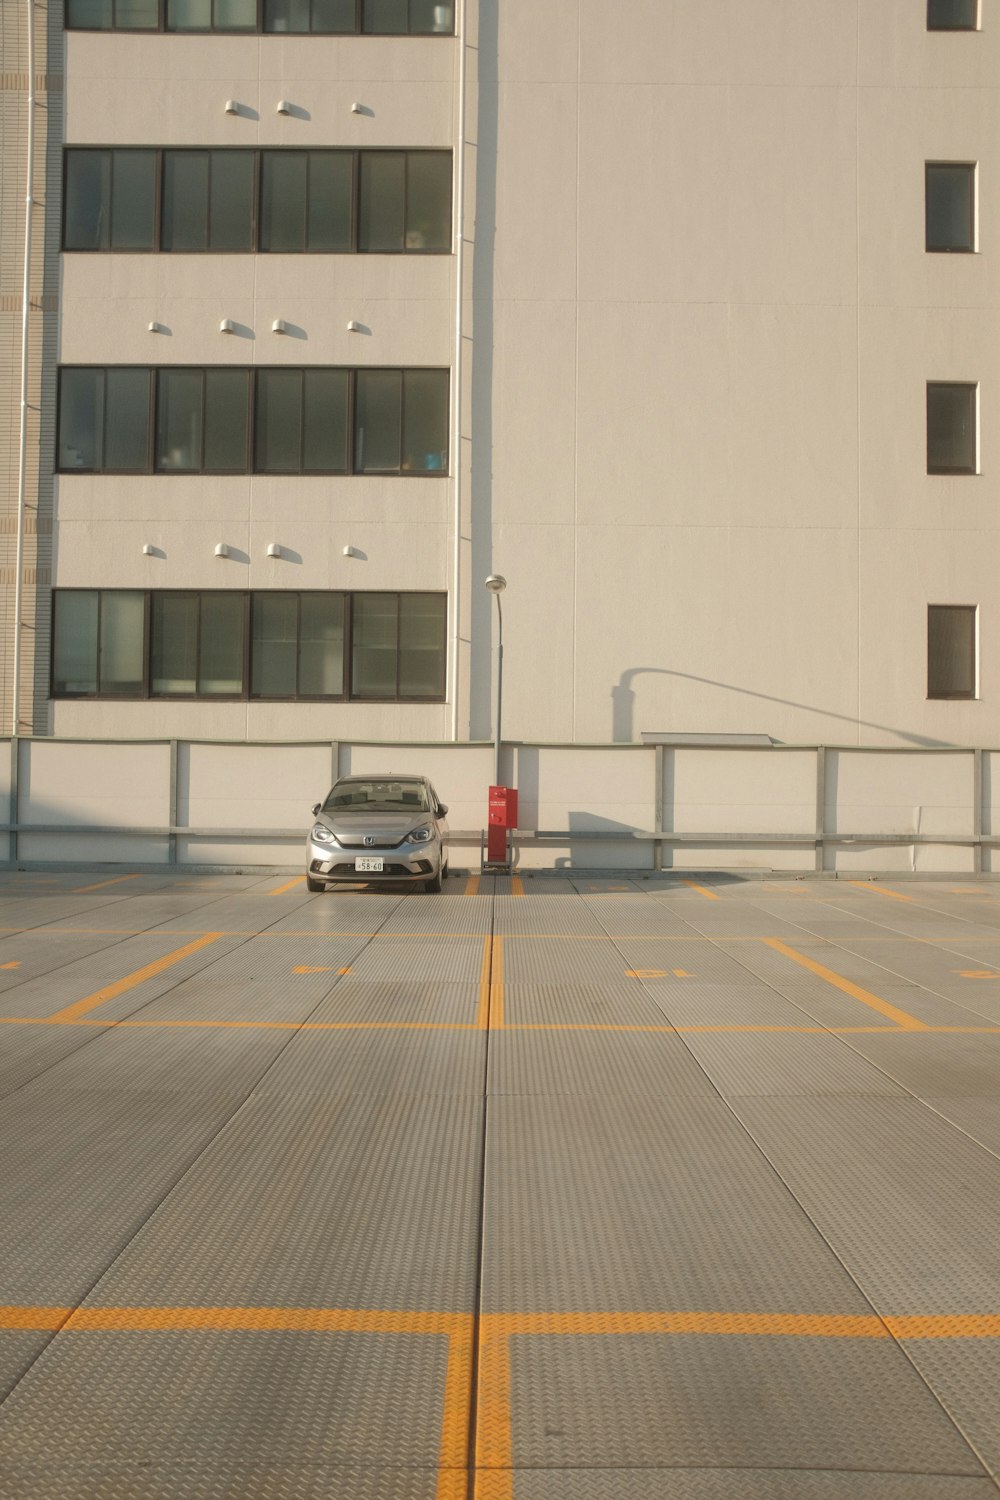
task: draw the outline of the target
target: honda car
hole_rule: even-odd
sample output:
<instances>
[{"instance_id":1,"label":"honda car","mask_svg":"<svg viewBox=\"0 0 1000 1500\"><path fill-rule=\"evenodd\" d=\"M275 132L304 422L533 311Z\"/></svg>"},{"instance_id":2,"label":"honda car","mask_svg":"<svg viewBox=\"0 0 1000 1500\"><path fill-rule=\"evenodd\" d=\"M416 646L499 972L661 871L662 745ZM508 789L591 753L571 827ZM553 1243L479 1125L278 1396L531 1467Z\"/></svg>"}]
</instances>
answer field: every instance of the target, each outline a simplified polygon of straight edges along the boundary
<instances>
[{"instance_id":1,"label":"honda car","mask_svg":"<svg viewBox=\"0 0 1000 1500\"><path fill-rule=\"evenodd\" d=\"M423 886L428 891L438 893L448 872L446 809L427 777L405 774L401 775L340 777L323 802L312 808L315 820L307 839L306 874L307 888L316 893L338 883L381 882Z\"/></svg>"}]
</instances>

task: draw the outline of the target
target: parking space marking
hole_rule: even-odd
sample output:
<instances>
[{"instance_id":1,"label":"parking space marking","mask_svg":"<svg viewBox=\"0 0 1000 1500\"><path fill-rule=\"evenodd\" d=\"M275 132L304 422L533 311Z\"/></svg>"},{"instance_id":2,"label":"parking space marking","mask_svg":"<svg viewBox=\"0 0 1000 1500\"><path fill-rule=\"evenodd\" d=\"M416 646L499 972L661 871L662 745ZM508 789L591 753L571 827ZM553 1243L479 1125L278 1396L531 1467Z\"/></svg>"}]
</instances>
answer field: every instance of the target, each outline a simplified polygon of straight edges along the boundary
<instances>
[{"instance_id":1,"label":"parking space marking","mask_svg":"<svg viewBox=\"0 0 1000 1500\"><path fill-rule=\"evenodd\" d=\"M20 967L21 961L12 961L4 964L0 964L0 969L5 970L12 970Z\"/></svg>"},{"instance_id":2,"label":"parking space marking","mask_svg":"<svg viewBox=\"0 0 1000 1500\"><path fill-rule=\"evenodd\" d=\"M480 876L476 875L469 875L466 884L463 894L466 896L473 896L478 895L480 886Z\"/></svg>"},{"instance_id":3,"label":"parking space marking","mask_svg":"<svg viewBox=\"0 0 1000 1500\"><path fill-rule=\"evenodd\" d=\"M101 882L72 890L70 894L82 894L100 890L119 883L132 880L139 878L139 873L135 873L112 878Z\"/></svg>"},{"instance_id":4,"label":"parking space marking","mask_svg":"<svg viewBox=\"0 0 1000 1500\"><path fill-rule=\"evenodd\" d=\"M962 970L957 972L959 976L968 979L983 980L981 979L992 980L1000 979L1000 971L994 970Z\"/></svg>"},{"instance_id":5,"label":"parking space marking","mask_svg":"<svg viewBox=\"0 0 1000 1500\"><path fill-rule=\"evenodd\" d=\"M915 899L911 896L895 891L886 887L882 887L873 882L863 881L848 881L847 884L870 893L908 902Z\"/></svg>"},{"instance_id":6,"label":"parking space marking","mask_svg":"<svg viewBox=\"0 0 1000 1500\"><path fill-rule=\"evenodd\" d=\"M269 892L273 896L283 894L298 887L304 883L307 877L303 875L292 880Z\"/></svg>"},{"instance_id":7,"label":"parking space marking","mask_svg":"<svg viewBox=\"0 0 1000 1500\"><path fill-rule=\"evenodd\" d=\"M902 1029L912 1031L925 1031L930 1029L926 1024L862 988L851 981L791 948L776 938L765 938L764 942L771 948L812 972L825 981L896 1023Z\"/></svg>"},{"instance_id":8,"label":"parking space marking","mask_svg":"<svg viewBox=\"0 0 1000 1500\"><path fill-rule=\"evenodd\" d=\"M707 899L716 900L721 899L718 893L690 879L682 879L681 884L694 890Z\"/></svg>"},{"instance_id":9,"label":"parking space marking","mask_svg":"<svg viewBox=\"0 0 1000 1500\"><path fill-rule=\"evenodd\" d=\"M512 874L511 881L511 893L513 897L519 897L524 898L525 892L522 878Z\"/></svg>"},{"instance_id":10,"label":"parking space marking","mask_svg":"<svg viewBox=\"0 0 1000 1500\"><path fill-rule=\"evenodd\" d=\"M503 938L490 934L485 937L479 984L479 1001L476 1025L477 1030L492 1030L503 1029ZM467 1029L460 1026L454 1029Z\"/></svg>"},{"instance_id":11,"label":"parking space marking","mask_svg":"<svg viewBox=\"0 0 1000 1500\"><path fill-rule=\"evenodd\" d=\"M99 990L52 1015L48 1020L55 1023L76 1021L90 1011L102 1005L171 967L182 960L217 940L222 935L218 933L207 933L194 941L160 958L116 982Z\"/></svg>"}]
</instances>

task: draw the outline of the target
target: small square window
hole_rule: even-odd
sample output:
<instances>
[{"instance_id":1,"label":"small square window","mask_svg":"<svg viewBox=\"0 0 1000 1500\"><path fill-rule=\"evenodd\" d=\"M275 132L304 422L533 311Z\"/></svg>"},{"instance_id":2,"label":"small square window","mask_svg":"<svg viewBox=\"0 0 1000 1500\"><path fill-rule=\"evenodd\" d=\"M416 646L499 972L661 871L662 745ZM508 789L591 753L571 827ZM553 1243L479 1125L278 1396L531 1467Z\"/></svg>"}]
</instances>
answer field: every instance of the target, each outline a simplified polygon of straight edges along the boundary
<instances>
[{"instance_id":1,"label":"small square window","mask_svg":"<svg viewBox=\"0 0 1000 1500\"><path fill-rule=\"evenodd\" d=\"M976 627L977 605L929 605L928 610L928 682L927 695L929 699L975 699L977 695Z\"/></svg>"},{"instance_id":2,"label":"small square window","mask_svg":"<svg viewBox=\"0 0 1000 1500\"><path fill-rule=\"evenodd\" d=\"M927 17L927 29L944 31L959 30L978 30L979 0L928 0Z\"/></svg>"},{"instance_id":3,"label":"small square window","mask_svg":"<svg viewBox=\"0 0 1000 1500\"><path fill-rule=\"evenodd\" d=\"M978 389L975 384L955 383L927 383L927 474L976 474L978 470L978 437L977 426Z\"/></svg>"},{"instance_id":4,"label":"small square window","mask_svg":"<svg viewBox=\"0 0 1000 1500\"><path fill-rule=\"evenodd\" d=\"M968 163L929 163L925 164L925 247L928 252L947 253L973 252L975 247L976 166Z\"/></svg>"}]
</instances>

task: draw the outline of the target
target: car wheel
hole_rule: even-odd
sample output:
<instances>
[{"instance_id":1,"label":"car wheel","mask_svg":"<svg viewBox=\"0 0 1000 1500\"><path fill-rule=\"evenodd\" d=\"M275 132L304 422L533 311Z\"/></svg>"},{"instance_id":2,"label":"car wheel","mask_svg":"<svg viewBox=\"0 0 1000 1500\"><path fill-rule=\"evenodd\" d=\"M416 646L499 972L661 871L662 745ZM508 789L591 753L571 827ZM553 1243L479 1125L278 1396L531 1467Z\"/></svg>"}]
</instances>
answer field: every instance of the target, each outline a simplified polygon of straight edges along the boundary
<instances>
[{"instance_id":1,"label":"car wheel","mask_svg":"<svg viewBox=\"0 0 1000 1500\"><path fill-rule=\"evenodd\" d=\"M307 890L312 893L317 893L322 892L327 888L324 882L314 880L311 876L307 876L306 879Z\"/></svg>"},{"instance_id":2,"label":"car wheel","mask_svg":"<svg viewBox=\"0 0 1000 1500\"><path fill-rule=\"evenodd\" d=\"M427 893L438 894L442 892L442 872L439 867L437 874L433 877L425 882L425 889Z\"/></svg>"}]
</instances>

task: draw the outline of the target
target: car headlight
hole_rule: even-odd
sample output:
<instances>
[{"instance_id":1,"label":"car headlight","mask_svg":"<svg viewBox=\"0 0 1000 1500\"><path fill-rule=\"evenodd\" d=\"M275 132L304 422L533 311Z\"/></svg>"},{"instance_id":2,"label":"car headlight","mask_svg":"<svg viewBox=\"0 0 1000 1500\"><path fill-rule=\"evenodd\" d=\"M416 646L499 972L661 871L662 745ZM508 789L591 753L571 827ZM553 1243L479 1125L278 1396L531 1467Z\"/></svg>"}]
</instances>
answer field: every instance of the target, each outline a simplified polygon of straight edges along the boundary
<instances>
[{"instance_id":1,"label":"car headlight","mask_svg":"<svg viewBox=\"0 0 1000 1500\"><path fill-rule=\"evenodd\" d=\"M311 840L318 843L327 844L336 844L337 840L330 830L324 825L317 823L312 828L310 836Z\"/></svg>"},{"instance_id":2,"label":"car headlight","mask_svg":"<svg viewBox=\"0 0 1000 1500\"><path fill-rule=\"evenodd\" d=\"M407 836L404 842L416 844L423 844L428 842L434 837L434 830L429 825L412 830Z\"/></svg>"}]
</instances>

